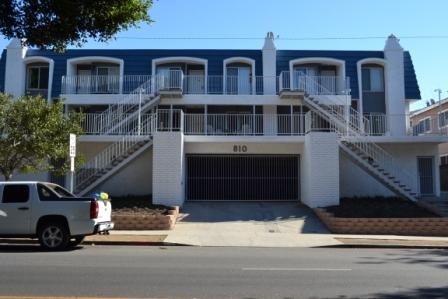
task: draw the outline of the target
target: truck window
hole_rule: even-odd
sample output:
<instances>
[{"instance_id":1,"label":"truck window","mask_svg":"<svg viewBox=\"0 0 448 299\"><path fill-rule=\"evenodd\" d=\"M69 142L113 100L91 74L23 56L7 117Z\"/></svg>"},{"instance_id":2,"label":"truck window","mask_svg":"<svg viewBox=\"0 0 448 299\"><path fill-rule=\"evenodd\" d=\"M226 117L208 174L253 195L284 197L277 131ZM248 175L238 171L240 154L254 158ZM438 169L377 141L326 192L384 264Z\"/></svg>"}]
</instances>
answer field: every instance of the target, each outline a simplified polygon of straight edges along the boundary
<instances>
[{"instance_id":1,"label":"truck window","mask_svg":"<svg viewBox=\"0 0 448 299\"><path fill-rule=\"evenodd\" d=\"M76 197L74 195L67 190L62 187L58 185L52 184L45 184L45 186L49 188L55 192L55 193L61 197L70 198Z\"/></svg>"},{"instance_id":2,"label":"truck window","mask_svg":"<svg viewBox=\"0 0 448 299\"><path fill-rule=\"evenodd\" d=\"M2 202L5 203L23 203L28 201L29 199L29 189L28 185L21 185L18 184L14 185L5 185L3 189L3 198Z\"/></svg>"},{"instance_id":3,"label":"truck window","mask_svg":"<svg viewBox=\"0 0 448 299\"><path fill-rule=\"evenodd\" d=\"M59 196L56 195L51 189L46 186L42 184L38 184L37 187L39 197L40 201L52 201L59 200Z\"/></svg>"}]
</instances>

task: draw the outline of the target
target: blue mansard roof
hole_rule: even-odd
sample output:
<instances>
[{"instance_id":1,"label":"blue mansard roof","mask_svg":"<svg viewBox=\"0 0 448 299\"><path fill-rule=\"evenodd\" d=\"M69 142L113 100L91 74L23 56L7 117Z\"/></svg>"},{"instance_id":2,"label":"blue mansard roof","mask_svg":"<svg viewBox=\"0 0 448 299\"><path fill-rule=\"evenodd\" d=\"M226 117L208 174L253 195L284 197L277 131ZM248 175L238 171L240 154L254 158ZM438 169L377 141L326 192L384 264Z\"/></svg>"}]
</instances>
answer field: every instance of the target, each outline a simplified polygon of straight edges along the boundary
<instances>
[{"instance_id":1,"label":"blue mansard roof","mask_svg":"<svg viewBox=\"0 0 448 299\"><path fill-rule=\"evenodd\" d=\"M59 96L61 82L60 78L66 74L66 60L71 58L87 56L104 56L116 58L124 60L124 75L150 75L152 72L152 60L157 58L170 57L191 57L200 58L208 60L208 75L222 75L223 71L223 60L232 57L246 57L255 60L255 72L257 76L262 76L262 52L258 50L175 50L82 50L68 50L62 54L55 53L51 51L47 51L31 50L27 52L27 56L44 56L53 59L55 63L54 72L54 78L59 78L54 81L53 86L53 97Z\"/></svg>"},{"instance_id":2,"label":"blue mansard roof","mask_svg":"<svg viewBox=\"0 0 448 299\"><path fill-rule=\"evenodd\" d=\"M209 50L205 49L179 50L119 50L97 49L86 50L82 49L67 50L66 52L61 54L46 50L36 50L32 49L27 51L27 57L38 56L42 56L50 58L54 60L53 89L52 96L57 97L60 93L61 77L66 74L67 59L86 56L104 56L118 58L124 60L124 75L140 75L151 74L152 70L152 60L156 58L179 56L200 58L208 60L208 75L222 75L223 69L223 60L232 57L244 57L253 59L255 62L255 72L257 76L262 76L262 50ZM359 98L357 77L357 62L362 59L369 58L384 58L384 51L342 51L320 50L277 50L277 75L282 71L289 71L289 61L297 58L316 57L334 58L345 61L346 71L346 76L350 77L351 93L353 98ZM413 64L409 52L404 52L405 93L406 99L421 99L420 92ZM0 91L4 91L6 50L4 50L0 59Z\"/></svg>"},{"instance_id":3,"label":"blue mansard roof","mask_svg":"<svg viewBox=\"0 0 448 299\"><path fill-rule=\"evenodd\" d=\"M289 61L297 58L318 57L332 58L345 61L346 76L350 77L350 85L352 98L359 98L357 67L357 62L366 58L384 58L384 51L346 51L316 50L277 50L277 73L280 74L280 72L289 70ZM411 57L409 52L405 51L404 54L405 89L405 95L406 99L419 99L421 98L418 84Z\"/></svg>"}]
</instances>

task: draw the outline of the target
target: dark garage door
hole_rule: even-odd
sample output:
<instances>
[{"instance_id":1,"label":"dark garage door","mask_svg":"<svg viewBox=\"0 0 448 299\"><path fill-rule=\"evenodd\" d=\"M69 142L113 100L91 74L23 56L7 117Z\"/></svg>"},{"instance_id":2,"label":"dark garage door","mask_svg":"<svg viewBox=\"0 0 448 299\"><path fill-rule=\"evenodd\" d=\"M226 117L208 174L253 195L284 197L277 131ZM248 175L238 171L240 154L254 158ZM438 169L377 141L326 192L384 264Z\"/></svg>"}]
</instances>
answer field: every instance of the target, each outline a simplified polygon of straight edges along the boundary
<instances>
[{"instance_id":1,"label":"dark garage door","mask_svg":"<svg viewBox=\"0 0 448 299\"><path fill-rule=\"evenodd\" d=\"M187 155L186 188L187 200L298 200L299 188L299 156L283 155Z\"/></svg>"}]
</instances>

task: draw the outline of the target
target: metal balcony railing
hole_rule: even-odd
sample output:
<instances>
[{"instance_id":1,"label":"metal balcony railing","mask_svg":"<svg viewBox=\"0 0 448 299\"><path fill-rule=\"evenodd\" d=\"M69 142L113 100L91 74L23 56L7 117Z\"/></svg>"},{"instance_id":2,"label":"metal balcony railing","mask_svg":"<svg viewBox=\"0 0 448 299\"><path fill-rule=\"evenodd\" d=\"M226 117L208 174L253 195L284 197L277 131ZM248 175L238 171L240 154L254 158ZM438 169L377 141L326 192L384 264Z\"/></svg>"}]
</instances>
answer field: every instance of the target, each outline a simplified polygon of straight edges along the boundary
<instances>
[{"instance_id":1,"label":"metal balcony railing","mask_svg":"<svg viewBox=\"0 0 448 299\"><path fill-rule=\"evenodd\" d=\"M151 75L126 75L122 76L116 75L96 75L88 76L81 75L77 76L63 76L61 84L61 94L128 94L134 91L138 87L151 79Z\"/></svg>"},{"instance_id":2,"label":"metal balcony railing","mask_svg":"<svg viewBox=\"0 0 448 299\"><path fill-rule=\"evenodd\" d=\"M350 87L350 82L348 77L346 78L339 76L313 76L305 75L299 72L292 72L292 76L290 71L285 71L280 73L279 80L279 91L301 91L306 93L310 95L346 95Z\"/></svg>"}]
</instances>

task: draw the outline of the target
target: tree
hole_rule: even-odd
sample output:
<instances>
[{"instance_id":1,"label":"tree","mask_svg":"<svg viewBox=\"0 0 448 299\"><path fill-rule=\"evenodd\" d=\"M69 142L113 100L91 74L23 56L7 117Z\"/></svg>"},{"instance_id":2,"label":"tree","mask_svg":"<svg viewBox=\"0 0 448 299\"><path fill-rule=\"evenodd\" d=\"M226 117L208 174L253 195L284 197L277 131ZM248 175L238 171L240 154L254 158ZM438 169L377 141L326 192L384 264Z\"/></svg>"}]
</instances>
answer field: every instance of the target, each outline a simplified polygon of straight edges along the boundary
<instances>
[{"instance_id":1,"label":"tree","mask_svg":"<svg viewBox=\"0 0 448 299\"><path fill-rule=\"evenodd\" d=\"M81 114L72 114L67 117L64 116L62 103L48 104L42 97L28 96L23 96L13 101L11 96L0 93L0 173L4 176L5 180L10 180L15 172L25 172L52 171L58 174L63 175L67 170L67 166L56 168L52 165L51 161L68 161L69 133L82 134L82 129L80 123L82 116Z\"/></svg>"},{"instance_id":2,"label":"tree","mask_svg":"<svg viewBox=\"0 0 448 299\"><path fill-rule=\"evenodd\" d=\"M147 13L152 5L152 0L0 0L0 33L9 39L16 38L23 40L26 45L42 48L51 48L61 52L69 45L80 46L90 38L103 42L109 40L117 33L132 27L137 27L140 22L152 23L152 21Z\"/></svg>"}]
</instances>

